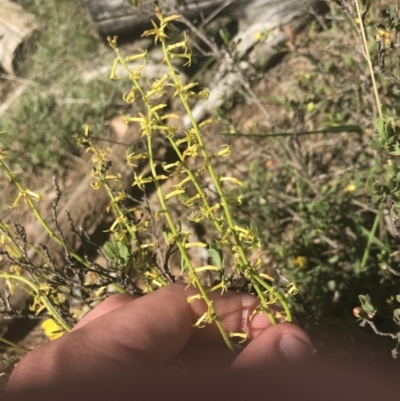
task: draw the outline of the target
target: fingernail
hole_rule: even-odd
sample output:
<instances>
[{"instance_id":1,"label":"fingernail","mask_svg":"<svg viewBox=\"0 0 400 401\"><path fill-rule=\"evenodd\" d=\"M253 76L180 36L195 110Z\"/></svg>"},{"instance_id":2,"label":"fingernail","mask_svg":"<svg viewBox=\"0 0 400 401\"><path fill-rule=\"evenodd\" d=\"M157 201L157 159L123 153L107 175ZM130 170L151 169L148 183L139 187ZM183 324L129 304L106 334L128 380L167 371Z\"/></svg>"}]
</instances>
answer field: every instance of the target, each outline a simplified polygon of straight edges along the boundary
<instances>
[{"instance_id":1,"label":"fingernail","mask_svg":"<svg viewBox=\"0 0 400 401\"><path fill-rule=\"evenodd\" d=\"M289 335L283 335L279 341L279 347L281 355L290 363L295 363L305 359L306 358L311 355L312 352L309 344L299 338L295 336Z\"/></svg>"}]
</instances>

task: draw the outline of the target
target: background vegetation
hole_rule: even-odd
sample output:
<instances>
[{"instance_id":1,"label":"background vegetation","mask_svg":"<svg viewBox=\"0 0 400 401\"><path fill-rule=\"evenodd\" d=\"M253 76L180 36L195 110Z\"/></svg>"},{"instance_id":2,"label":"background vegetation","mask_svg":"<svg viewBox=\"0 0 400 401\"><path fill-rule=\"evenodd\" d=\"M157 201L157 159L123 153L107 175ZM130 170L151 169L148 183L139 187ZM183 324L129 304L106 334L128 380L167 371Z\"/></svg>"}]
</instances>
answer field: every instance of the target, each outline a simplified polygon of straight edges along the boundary
<instances>
[{"instance_id":1,"label":"background vegetation","mask_svg":"<svg viewBox=\"0 0 400 401\"><path fill-rule=\"evenodd\" d=\"M6 132L1 141L9 147L12 156L18 157L18 163L25 168L35 166L50 168L64 156L66 152L74 152L76 148L76 139L74 135L85 122L97 127L103 126L109 117L116 113L123 103L120 99L121 86L115 85L108 85L101 78L87 83L84 79L84 72L96 69L101 60L112 62L112 56L101 44L92 28L82 0L74 0L66 2L49 1L22 0L18 2L25 10L34 14L41 26L40 34L34 42L28 59L18 64L18 76L29 81L29 87L13 106L0 119L0 130ZM0 83L3 94L13 90L14 78L3 75Z\"/></svg>"},{"instance_id":2,"label":"background vegetation","mask_svg":"<svg viewBox=\"0 0 400 401\"><path fill-rule=\"evenodd\" d=\"M394 125L390 135L382 134L386 142L371 146L371 140L379 133L376 124L379 114L353 1L328 1L329 13L316 16L300 35L288 34L288 40L277 48L273 62L257 64L249 77L253 93L241 90L215 114L219 121L218 129L210 133L225 142L242 145L227 163L245 183L242 204L235 211L235 218L240 224L257 226L264 247L263 264L286 280L294 281L300 290L293 303L297 316L318 342L327 331L337 333L352 346L361 345L362 349L388 355L397 342L373 334L372 328L359 328L360 321L365 323L363 314L370 309L375 331L397 334L399 322L392 315L398 309L399 279L392 271L399 271L397 223L398 181L397 153L400 82L400 50L398 4L376 0L366 15L364 23L379 93L385 116ZM99 41L90 28L81 0L72 0L68 2L17 0L29 11L36 15L44 27L31 57L20 66L19 75L31 82L21 101L0 118L3 145L9 147L14 162L21 171L34 167L38 175L45 169L62 168L68 153L79 155L80 150L75 146L74 135L84 123L91 123L101 131L111 117L123 109L120 99L121 84L98 81L84 84L82 77L85 71L98 63L111 65L114 55ZM206 32L224 48L228 30L211 29ZM205 64L211 72L216 65L199 56L191 74L197 74ZM213 74L206 71L195 78L207 86ZM2 74L0 84L5 93L11 82ZM363 309L354 316L354 309L361 305ZM259 102L254 104L254 93Z\"/></svg>"}]
</instances>

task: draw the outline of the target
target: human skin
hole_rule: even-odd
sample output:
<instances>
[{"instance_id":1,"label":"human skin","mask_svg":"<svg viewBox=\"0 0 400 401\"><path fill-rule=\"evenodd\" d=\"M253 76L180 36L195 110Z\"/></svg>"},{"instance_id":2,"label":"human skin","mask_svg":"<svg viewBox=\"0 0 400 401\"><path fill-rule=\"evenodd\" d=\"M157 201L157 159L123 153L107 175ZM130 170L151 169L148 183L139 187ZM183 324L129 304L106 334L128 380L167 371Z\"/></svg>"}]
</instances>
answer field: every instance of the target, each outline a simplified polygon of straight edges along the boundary
<instances>
[{"instance_id":1,"label":"human skin","mask_svg":"<svg viewBox=\"0 0 400 401\"><path fill-rule=\"evenodd\" d=\"M311 353L311 343L306 333L296 325L285 323L272 326L266 314L256 315L249 321L249 317L259 302L252 295L229 292L222 295L214 293L212 297L216 309L224 327L228 332L248 331L248 343L240 353L233 353L227 349L217 328L212 324L200 329L193 327L193 323L205 312L206 306L201 299L189 304L186 297L196 294L196 290L176 283L153 293L137 299L128 295L117 295L106 300L78 323L70 333L31 352L18 364L11 377L7 388L8 400L21 400L28 396L31 401L91 399L98 401L109 400L170 399L214 400L228 397L232 400L243 400L243 396L277 400L292 399L298 396L310 396L313 392L319 399L334 400L344 394L354 397L361 395L368 401L368 394L377 395L376 391L388 392L385 400L391 399L390 385L376 379L372 390L367 390L372 381L365 381L368 373L361 375L345 366L339 369L325 365L317 367L306 361ZM357 392L350 385L354 383ZM178 370L183 365L183 371Z\"/></svg>"}]
</instances>

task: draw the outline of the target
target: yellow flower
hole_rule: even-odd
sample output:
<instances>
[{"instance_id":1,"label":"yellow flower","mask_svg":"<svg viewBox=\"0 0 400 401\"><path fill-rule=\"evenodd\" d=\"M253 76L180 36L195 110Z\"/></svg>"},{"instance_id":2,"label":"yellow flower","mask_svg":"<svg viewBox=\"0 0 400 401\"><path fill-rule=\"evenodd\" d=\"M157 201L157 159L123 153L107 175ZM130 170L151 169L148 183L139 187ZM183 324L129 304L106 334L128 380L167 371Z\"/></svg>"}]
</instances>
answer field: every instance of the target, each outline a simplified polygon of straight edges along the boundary
<instances>
[{"instance_id":1,"label":"yellow flower","mask_svg":"<svg viewBox=\"0 0 400 401\"><path fill-rule=\"evenodd\" d=\"M49 338L50 342L60 337L64 334L63 329L52 319L46 319L46 320L42 322L41 326L44 331L45 335Z\"/></svg>"},{"instance_id":2,"label":"yellow flower","mask_svg":"<svg viewBox=\"0 0 400 401\"><path fill-rule=\"evenodd\" d=\"M303 268L306 266L307 262L307 258L304 256L299 256L295 258L294 264L297 266L302 269Z\"/></svg>"},{"instance_id":3,"label":"yellow flower","mask_svg":"<svg viewBox=\"0 0 400 401\"><path fill-rule=\"evenodd\" d=\"M315 104L313 102L309 102L306 107L307 112L311 112L314 111L315 107Z\"/></svg>"},{"instance_id":4,"label":"yellow flower","mask_svg":"<svg viewBox=\"0 0 400 401\"><path fill-rule=\"evenodd\" d=\"M353 183L349 183L351 184L347 185L346 189L345 187L346 192L354 192L356 189L356 185Z\"/></svg>"}]
</instances>

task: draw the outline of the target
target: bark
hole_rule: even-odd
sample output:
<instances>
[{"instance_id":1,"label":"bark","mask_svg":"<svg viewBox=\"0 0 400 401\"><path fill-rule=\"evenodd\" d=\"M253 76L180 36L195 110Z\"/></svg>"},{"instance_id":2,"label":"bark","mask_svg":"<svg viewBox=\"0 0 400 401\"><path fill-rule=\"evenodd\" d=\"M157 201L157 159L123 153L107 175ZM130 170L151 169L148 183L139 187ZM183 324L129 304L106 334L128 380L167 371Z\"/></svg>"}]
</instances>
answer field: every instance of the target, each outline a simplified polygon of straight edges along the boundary
<instances>
[{"instance_id":1,"label":"bark","mask_svg":"<svg viewBox=\"0 0 400 401\"><path fill-rule=\"evenodd\" d=\"M285 23L294 18L305 14L309 5L317 4L317 0L165 0L158 2L163 9L173 9L189 19L204 19L211 15L223 14L236 18L248 24L258 21ZM102 38L115 35L133 38L138 37L149 25L150 20L154 17L154 0L84 0L96 30ZM132 3L140 4L134 7Z\"/></svg>"}]
</instances>

